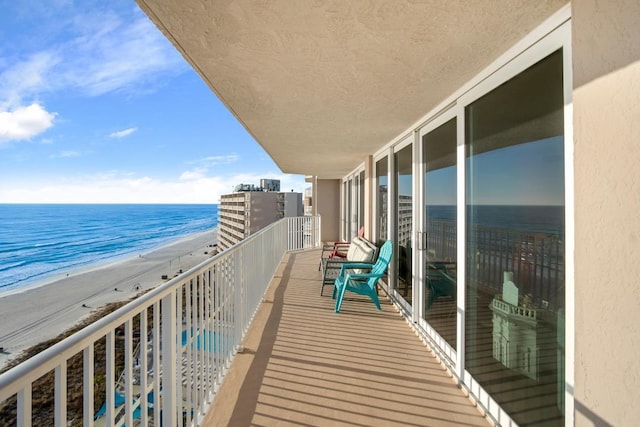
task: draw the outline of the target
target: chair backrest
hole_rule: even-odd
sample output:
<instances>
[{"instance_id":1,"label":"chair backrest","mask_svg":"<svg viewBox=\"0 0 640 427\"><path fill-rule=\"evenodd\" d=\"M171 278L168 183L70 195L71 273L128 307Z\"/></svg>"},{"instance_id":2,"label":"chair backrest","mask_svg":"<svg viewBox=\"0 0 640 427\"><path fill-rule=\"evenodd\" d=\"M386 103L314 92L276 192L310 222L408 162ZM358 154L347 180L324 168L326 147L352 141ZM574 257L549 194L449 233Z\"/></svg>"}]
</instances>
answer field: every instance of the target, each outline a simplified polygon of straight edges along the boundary
<instances>
[{"instance_id":1,"label":"chair backrest","mask_svg":"<svg viewBox=\"0 0 640 427\"><path fill-rule=\"evenodd\" d=\"M370 272L370 273L382 276L385 272L390 262L392 255L393 248L392 247L392 242L388 239L382 246L379 251L378 257L376 262Z\"/></svg>"},{"instance_id":2,"label":"chair backrest","mask_svg":"<svg viewBox=\"0 0 640 427\"><path fill-rule=\"evenodd\" d=\"M346 256L349 261L356 262L372 262L375 257L377 249L374 245L363 238L359 237L355 237L351 242Z\"/></svg>"}]
</instances>

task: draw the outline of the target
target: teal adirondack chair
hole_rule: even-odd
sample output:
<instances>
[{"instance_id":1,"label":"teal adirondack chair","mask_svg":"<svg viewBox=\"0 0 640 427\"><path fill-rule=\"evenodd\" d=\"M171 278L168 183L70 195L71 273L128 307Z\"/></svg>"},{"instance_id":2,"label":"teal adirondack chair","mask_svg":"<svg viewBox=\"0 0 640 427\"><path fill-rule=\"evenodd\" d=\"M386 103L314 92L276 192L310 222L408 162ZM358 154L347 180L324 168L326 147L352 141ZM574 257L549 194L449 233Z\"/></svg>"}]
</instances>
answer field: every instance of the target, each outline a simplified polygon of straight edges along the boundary
<instances>
[{"instance_id":1,"label":"teal adirondack chair","mask_svg":"<svg viewBox=\"0 0 640 427\"><path fill-rule=\"evenodd\" d=\"M336 279L333 294L333 299L337 299L335 307L335 312L339 312L345 292L348 290L354 293L361 295L369 296L380 311L382 309L378 298L376 286L378 281L384 274L390 262L392 255L392 242L388 239L380 249L376 264L366 263L349 263L343 264L340 273ZM367 269L368 273L360 272ZM358 272L352 272L355 268Z\"/></svg>"}]
</instances>

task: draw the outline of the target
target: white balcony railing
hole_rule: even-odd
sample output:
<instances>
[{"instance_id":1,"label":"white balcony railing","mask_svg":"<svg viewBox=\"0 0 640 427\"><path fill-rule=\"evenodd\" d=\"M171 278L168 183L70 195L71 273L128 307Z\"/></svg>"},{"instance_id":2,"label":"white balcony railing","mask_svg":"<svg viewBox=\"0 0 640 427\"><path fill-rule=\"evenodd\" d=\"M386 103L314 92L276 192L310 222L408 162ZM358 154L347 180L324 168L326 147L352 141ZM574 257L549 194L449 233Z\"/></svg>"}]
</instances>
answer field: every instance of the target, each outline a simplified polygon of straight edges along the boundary
<instances>
[{"instance_id":1,"label":"white balcony railing","mask_svg":"<svg viewBox=\"0 0 640 427\"><path fill-rule=\"evenodd\" d=\"M14 414L18 426L45 425L53 422L55 426L80 425L90 427L95 425L118 426L148 425L181 426L200 425L214 395L233 359L269 284L285 252L319 246L320 217L284 218L245 240L131 302L116 311L6 372L0 376L0 411ZM79 393L81 399L69 398ZM42 403L48 396L51 403Z\"/></svg>"}]
</instances>

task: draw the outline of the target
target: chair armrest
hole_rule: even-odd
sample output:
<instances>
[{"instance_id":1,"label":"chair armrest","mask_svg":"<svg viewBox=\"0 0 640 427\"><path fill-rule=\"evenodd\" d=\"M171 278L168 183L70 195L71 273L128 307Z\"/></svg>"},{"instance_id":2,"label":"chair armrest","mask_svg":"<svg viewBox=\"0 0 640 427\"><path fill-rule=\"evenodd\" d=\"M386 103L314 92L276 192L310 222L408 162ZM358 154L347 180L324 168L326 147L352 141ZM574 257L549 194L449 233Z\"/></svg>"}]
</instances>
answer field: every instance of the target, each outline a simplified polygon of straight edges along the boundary
<instances>
[{"instance_id":1,"label":"chair armrest","mask_svg":"<svg viewBox=\"0 0 640 427\"><path fill-rule=\"evenodd\" d=\"M334 268L338 269L339 268L344 264L348 262L349 262L349 260L345 258L323 258L322 261L325 266L325 268L330 269Z\"/></svg>"},{"instance_id":2,"label":"chair armrest","mask_svg":"<svg viewBox=\"0 0 640 427\"><path fill-rule=\"evenodd\" d=\"M371 270L374 266L374 264L370 263L359 263L347 262L342 264L342 268L345 269L356 269L354 268L363 269L367 268Z\"/></svg>"},{"instance_id":3,"label":"chair armrest","mask_svg":"<svg viewBox=\"0 0 640 427\"><path fill-rule=\"evenodd\" d=\"M374 277L380 277L380 275L379 274L367 273L350 273L346 275L346 280L355 279L366 279Z\"/></svg>"},{"instance_id":4,"label":"chair armrest","mask_svg":"<svg viewBox=\"0 0 640 427\"><path fill-rule=\"evenodd\" d=\"M341 252L347 252L349 248L350 244L349 242L334 242L336 243L327 244L323 245L322 251L321 258L326 258L325 254L329 252L329 257L333 257L336 253L342 255Z\"/></svg>"},{"instance_id":5,"label":"chair armrest","mask_svg":"<svg viewBox=\"0 0 640 427\"><path fill-rule=\"evenodd\" d=\"M371 269L373 268L373 264L367 263L356 263L350 262L352 263L344 263L341 265L341 269L339 275L339 277L344 277L345 272L348 270L359 269ZM365 273L357 273L360 274L367 274ZM353 274L347 274L347 276L351 275Z\"/></svg>"},{"instance_id":6,"label":"chair armrest","mask_svg":"<svg viewBox=\"0 0 640 427\"><path fill-rule=\"evenodd\" d=\"M327 243L323 244L323 250L331 250L335 248L337 246L346 246L350 245L350 242L334 242L330 243Z\"/></svg>"}]
</instances>

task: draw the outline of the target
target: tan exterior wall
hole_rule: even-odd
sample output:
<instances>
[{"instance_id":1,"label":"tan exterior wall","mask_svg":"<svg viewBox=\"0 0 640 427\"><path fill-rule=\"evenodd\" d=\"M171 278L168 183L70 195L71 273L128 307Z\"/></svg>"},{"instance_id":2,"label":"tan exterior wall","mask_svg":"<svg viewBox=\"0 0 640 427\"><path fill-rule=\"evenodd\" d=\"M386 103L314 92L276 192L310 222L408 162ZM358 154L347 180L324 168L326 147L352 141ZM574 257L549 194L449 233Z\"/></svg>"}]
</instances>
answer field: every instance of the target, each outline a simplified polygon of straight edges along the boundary
<instances>
[{"instance_id":1,"label":"tan exterior wall","mask_svg":"<svg viewBox=\"0 0 640 427\"><path fill-rule=\"evenodd\" d=\"M315 207L317 210L317 215L320 215L322 223L321 227L321 240L326 241L334 241L339 240L340 228L340 180L326 180L318 179L316 182L317 191L315 203Z\"/></svg>"},{"instance_id":2,"label":"tan exterior wall","mask_svg":"<svg viewBox=\"0 0 640 427\"><path fill-rule=\"evenodd\" d=\"M633 0L606 2L594 0L581 0L573 2L572 11L574 100L575 237L575 426L608 425L624 426L637 425L640 415L640 252L640 2Z\"/></svg>"},{"instance_id":3,"label":"tan exterior wall","mask_svg":"<svg viewBox=\"0 0 640 427\"><path fill-rule=\"evenodd\" d=\"M247 200L250 205L249 218L249 222L248 226L250 235L258 231L276 221L279 219L276 209L278 193L272 192L247 192Z\"/></svg>"}]
</instances>

